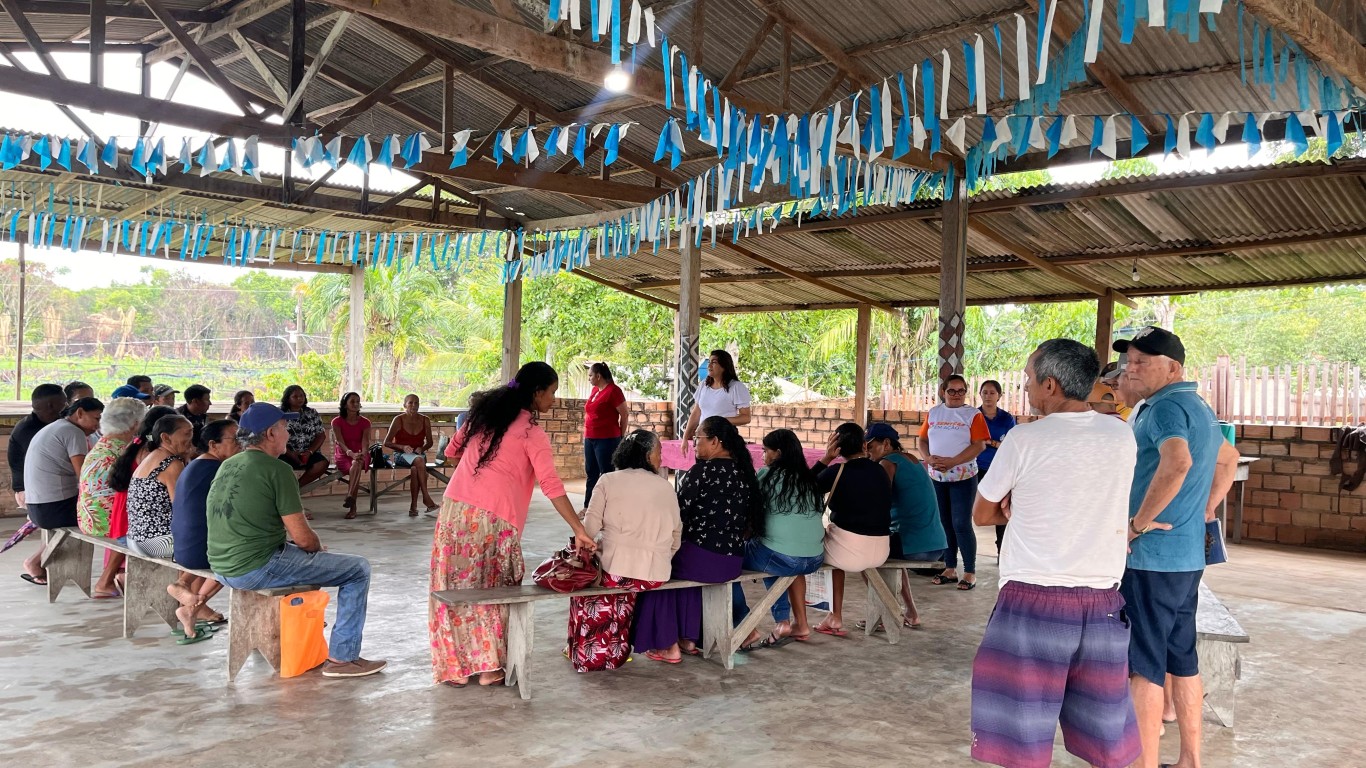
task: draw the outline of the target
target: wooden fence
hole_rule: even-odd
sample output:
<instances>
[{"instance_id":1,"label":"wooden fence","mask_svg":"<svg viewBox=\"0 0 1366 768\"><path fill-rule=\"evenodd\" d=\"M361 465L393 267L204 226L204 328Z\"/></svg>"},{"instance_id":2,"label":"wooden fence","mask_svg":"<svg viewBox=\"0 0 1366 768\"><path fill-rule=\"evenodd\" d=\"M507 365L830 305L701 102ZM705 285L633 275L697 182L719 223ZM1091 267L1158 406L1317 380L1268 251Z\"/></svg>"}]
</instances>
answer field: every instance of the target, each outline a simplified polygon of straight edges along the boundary
<instances>
[{"instance_id":1,"label":"wooden fence","mask_svg":"<svg viewBox=\"0 0 1366 768\"><path fill-rule=\"evenodd\" d=\"M1223 421L1257 424L1287 424L1311 426L1334 426L1366 423L1366 387L1361 368L1346 363L1267 366L1249 366L1243 358L1235 361L1224 355L1212 365L1187 367L1187 379L1198 383L1200 393ZM970 394L968 403L979 403L978 392L983 381L994 379L1002 384L1001 407L1014 414L1028 413L1028 407L1023 388L1023 372L1010 372L991 375L968 376ZM886 409L925 411L939 402L937 382L926 382L909 390L882 393L882 407Z\"/></svg>"}]
</instances>

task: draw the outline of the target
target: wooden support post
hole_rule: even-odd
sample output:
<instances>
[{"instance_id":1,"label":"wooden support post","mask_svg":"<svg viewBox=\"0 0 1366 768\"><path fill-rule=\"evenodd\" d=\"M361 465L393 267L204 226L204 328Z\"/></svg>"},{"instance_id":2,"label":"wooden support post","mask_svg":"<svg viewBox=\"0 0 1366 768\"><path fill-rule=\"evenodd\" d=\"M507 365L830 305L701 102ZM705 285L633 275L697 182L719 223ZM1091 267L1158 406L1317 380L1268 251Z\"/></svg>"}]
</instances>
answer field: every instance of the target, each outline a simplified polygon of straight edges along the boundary
<instances>
[{"instance_id":1,"label":"wooden support post","mask_svg":"<svg viewBox=\"0 0 1366 768\"><path fill-rule=\"evenodd\" d=\"M1096 337L1095 348L1102 367L1108 362L1111 354L1114 314L1114 296L1112 291L1107 290L1105 295L1097 299Z\"/></svg>"},{"instance_id":2,"label":"wooden support post","mask_svg":"<svg viewBox=\"0 0 1366 768\"><path fill-rule=\"evenodd\" d=\"M700 252L693 242L690 226L685 225L679 234L680 248L680 287L677 332L675 339L675 401L674 425L675 433L680 439L694 406L694 391L698 383L699 361L701 288L701 275Z\"/></svg>"},{"instance_id":3,"label":"wooden support post","mask_svg":"<svg viewBox=\"0 0 1366 768\"><path fill-rule=\"evenodd\" d=\"M453 147L453 137L455 117L455 89L454 85L455 69L450 64L446 64L443 71L442 92L442 118L441 127L442 131L441 152L449 154Z\"/></svg>"},{"instance_id":4,"label":"wooden support post","mask_svg":"<svg viewBox=\"0 0 1366 768\"><path fill-rule=\"evenodd\" d=\"M303 82L305 67L307 23L307 13L305 0L291 0L291 16L289 62L289 73L287 90L292 96L297 94ZM282 182L282 200L290 200L294 199L293 158L292 141L287 153ZM293 111L285 113L283 116L285 124L293 126L300 125L304 122L305 108L304 100L300 97L294 104ZM368 172L365 179L368 183Z\"/></svg>"},{"instance_id":5,"label":"wooden support post","mask_svg":"<svg viewBox=\"0 0 1366 768\"><path fill-rule=\"evenodd\" d=\"M949 374L960 373L964 370L966 297L965 292L967 257L966 244L968 220L966 184L959 179L953 192L953 197L943 202L938 333L938 372L941 383Z\"/></svg>"},{"instance_id":6,"label":"wooden support post","mask_svg":"<svg viewBox=\"0 0 1366 768\"><path fill-rule=\"evenodd\" d=\"M354 392L362 392L364 364L365 316L365 286L364 282L366 266L361 263L351 267L349 297L348 338L346 356L347 360L346 390Z\"/></svg>"},{"instance_id":7,"label":"wooden support post","mask_svg":"<svg viewBox=\"0 0 1366 768\"><path fill-rule=\"evenodd\" d=\"M523 282L520 277L504 285L502 360L502 381L506 382L512 380L520 366L521 349L522 314Z\"/></svg>"},{"instance_id":8,"label":"wooden support post","mask_svg":"<svg viewBox=\"0 0 1366 768\"><path fill-rule=\"evenodd\" d=\"M104 80L103 57L105 49L106 31L106 0L91 0L90 9L89 53L90 57L90 83L100 87L104 87Z\"/></svg>"},{"instance_id":9,"label":"wooden support post","mask_svg":"<svg viewBox=\"0 0 1366 768\"><path fill-rule=\"evenodd\" d=\"M140 64L140 93L145 98L150 98L151 94L151 73L150 66L147 55L145 54L141 57ZM146 119L139 120L139 135L146 136L150 126L150 121Z\"/></svg>"},{"instance_id":10,"label":"wooden support post","mask_svg":"<svg viewBox=\"0 0 1366 768\"><path fill-rule=\"evenodd\" d=\"M790 26L784 24L782 35L783 48L780 75L780 82L781 104L785 110L790 109L791 96L790 89L791 58L792 46L792 32Z\"/></svg>"},{"instance_id":11,"label":"wooden support post","mask_svg":"<svg viewBox=\"0 0 1366 768\"><path fill-rule=\"evenodd\" d=\"M20 239L18 247L19 287L17 310L15 400L23 401L23 382L24 334L26 320L26 270L25 243Z\"/></svg>"},{"instance_id":12,"label":"wooden support post","mask_svg":"<svg viewBox=\"0 0 1366 768\"><path fill-rule=\"evenodd\" d=\"M693 6L691 46L690 51L700 72L703 66L703 51L705 35L705 20L706 0L694 0Z\"/></svg>"},{"instance_id":13,"label":"wooden support post","mask_svg":"<svg viewBox=\"0 0 1366 768\"><path fill-rule=\"evenodd\" d=\"M868 407L868 386L871 316L871 306L862 303L857 309L854 412L852 420L861 425L866 425Z\"/></svg>"}]
</instances>

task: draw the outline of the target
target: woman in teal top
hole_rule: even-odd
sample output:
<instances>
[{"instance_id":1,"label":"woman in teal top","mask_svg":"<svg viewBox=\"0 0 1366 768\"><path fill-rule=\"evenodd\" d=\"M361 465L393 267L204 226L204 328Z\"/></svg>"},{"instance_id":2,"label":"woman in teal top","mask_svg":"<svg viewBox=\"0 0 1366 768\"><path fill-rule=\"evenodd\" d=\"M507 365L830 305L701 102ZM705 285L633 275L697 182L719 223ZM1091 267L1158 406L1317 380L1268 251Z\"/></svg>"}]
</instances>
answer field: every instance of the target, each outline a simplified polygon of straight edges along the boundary
<instances>
[{"instance_id":1,"label":"woman in teal top","mask_svg":"<svg viewBox=\"0 0 1366 768\"><path fill-rule=\"evenodd\" d=\"M948 542L939 517L937 499L933 483L923 466L903 452L897 431L888 423L873 423L865 434L869 457L884 467L891 481L893 497L891 547L890 558L915 561L941 561ZM911 592L908 574L902 570L902 596L906 609L903 626L914 629L920 628L919 616Z\"/></svg>"},{"instance_id":2,"label":"woman in teal top","mask_svg":"<svg viewBox=\"0 0 1366 768\"><path fill-rule=\"evenodd\" d=\"M795 640L806 641L811 631L805 612L805 580L800 577L818 570L824 562L823 540L825 534L821 496L817 488L815 475L807 465L800 441L791 430L778 429L763 438L764 467L758 473L765 514L763 536L746 541L743 568L772 574L763 581L768 588L781 576L799 576L771 608L776 625L762 643L758 629L751 633L739 650L746 651L759 647L777 647ZM733 587L733 620L737 626L750 613L743 590L737 582ZM789 620L795 606L795 621Z\"/></svg>"}]
</instances>

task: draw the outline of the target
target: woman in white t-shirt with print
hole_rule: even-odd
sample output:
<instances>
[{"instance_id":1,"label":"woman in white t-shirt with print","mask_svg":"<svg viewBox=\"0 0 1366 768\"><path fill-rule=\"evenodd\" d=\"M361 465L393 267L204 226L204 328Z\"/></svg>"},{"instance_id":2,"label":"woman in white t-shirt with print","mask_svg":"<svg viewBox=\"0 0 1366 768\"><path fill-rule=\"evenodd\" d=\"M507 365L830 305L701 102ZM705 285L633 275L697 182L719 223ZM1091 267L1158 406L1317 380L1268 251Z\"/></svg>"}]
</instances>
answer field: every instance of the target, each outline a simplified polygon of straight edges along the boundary
<instances>
[{"instance_id":1,"label":"woman in white t-shirt with print","mask_svg":"<svg viewBox=\"0 0 1366 768\"><path fill-rule=\"evenodd\" d=\"M751 399L748 387L738 379L733 359L726 350L713 350L709 355L707 379L695 390L694 405L684 432L681 449L686 457L698 426L704 420L713 416L722 416L736 426L741 426L750 422Z\"/></svg>"},{"instance_id":2,"label":"woman in white t-shirt with print","mask_svg":"<svg viewBox=\"0 0 1366 768\"><path fill-rule=\"evenodd\" d=\"M975 500L978 470L976 459L990 438L988 426L981 412L965 402L968 391L966 379L956 374L948 377L939 392L944 401L930 410L920 429L920 448L935 489L941 521L948 543L945 558L946 569L933 579L934 584L956 583L959 590L972 590L975 586L976 541L972 518L972 508ZM963 558L963 572L961 580L957 574L957 555L960 550Z\"/></svg>"}]
</instances>

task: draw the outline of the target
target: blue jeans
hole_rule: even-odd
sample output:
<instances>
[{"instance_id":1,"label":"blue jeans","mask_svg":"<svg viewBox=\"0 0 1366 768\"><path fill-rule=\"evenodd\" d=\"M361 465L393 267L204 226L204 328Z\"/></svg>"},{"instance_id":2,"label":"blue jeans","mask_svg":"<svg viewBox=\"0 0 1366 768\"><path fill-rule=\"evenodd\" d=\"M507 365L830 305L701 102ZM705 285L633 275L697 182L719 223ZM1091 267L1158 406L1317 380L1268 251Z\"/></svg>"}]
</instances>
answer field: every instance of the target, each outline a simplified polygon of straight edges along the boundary
<instances>
[{"instance_id":1,"label":"blue jeans","mask_svg":"<svg viewBox=\"0 0 1366 768\"><path fill-rule=\"evenodd\" d=\"M957 569L957 554L961 549L964 573L975 573L975 561L977 544L972 518L972 511L976 493L977 481L975 477L953 482L933 481L939 508L941 523L946 534L948 546L944 558L946 569Z\"/></svg>"},{"instance_id":2,"label":"blue jeans","mask_svg":"<svg viewBox=\"0 0 1366 768\"><path fill-rule=\"evenodd\" d=\"M746 542L743 564L743 570L759 571L778 576L801 576L818 571L824 562L823 555L808 557L794 557L777 552L765 546L757 538ZM737 626L748 616L749 610L743 590L738 582L733 586L733 622ZM791 604L785 589L770 610L775 622L787 621L791 614ZM765 588L771 588L777 578L764 578Z\"/></svg>"},{"instance_id":3,"label":"blue jeans","mask_svg":"<svg viewBox=\"0 0 1366 768\"><path fill-rule=\"evenodd\" d=\"M359 659L366 614L371 568L365 557L325 552L308 553L290 543L286 543L276 550L266 564L254 571L235 577L217 576L220 581L235 589L251 590L305 584L340 587L337 603L336 623L331 634L329 658L342 663Z\"/></svg>"},{"instance_id":4,"label":"blue jeans","mask_svg":"<svg viewBox=\"0 0 1366 768\"><path fill-rule=\"evenodd\" d=\"M590 502L593 490L600 476L613 470L612 457L622 438L585 438L583 442L584 448L586 481L585 486L584 507L586 508Z\"/></svg>"}]
</instances>

